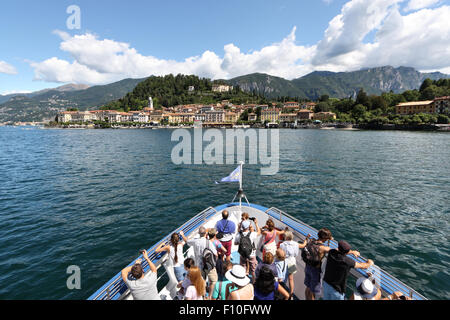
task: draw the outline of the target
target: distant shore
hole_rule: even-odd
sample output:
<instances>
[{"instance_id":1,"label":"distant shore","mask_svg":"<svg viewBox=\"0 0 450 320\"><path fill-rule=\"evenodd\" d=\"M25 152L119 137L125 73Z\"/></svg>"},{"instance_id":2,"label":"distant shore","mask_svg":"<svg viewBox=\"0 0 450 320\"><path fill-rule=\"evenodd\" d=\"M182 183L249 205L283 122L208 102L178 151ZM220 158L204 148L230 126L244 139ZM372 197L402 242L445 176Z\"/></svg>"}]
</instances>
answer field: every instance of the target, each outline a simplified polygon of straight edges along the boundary
<instances>
[{"instance_id":1,"label":"distant shore","mask_svg":"<svg viewBox=\"0 0 450 320\"><path fill-rule=\"evenodd\" d=\"M361 130L373 130L377 131L382 130L427 131L437 131L450 132L450 124L418 124L414 125L394 124L382 124L378 125L368 124L351 124L329 123L325 123L321 124L304 124L296 126L292 124L272 126L270 128L286 129L334 130L333 129L354 131ZM91 124L79 125L78 123L73 125L44 125L44 128L49 129L123 129L128 130L145 129L149 130L166 129L181 129L179 128L190 129L195 127L191 125L165 126L138 125L130 126L112 125L108 127L102 127ZM258 129L268 129L269 127L267 127L261 124L259 125L235 125L229 126L225 125L203 126L204 129L210 128L225 129L247 129L251 128Z\"/></svg>"}]
</instances>

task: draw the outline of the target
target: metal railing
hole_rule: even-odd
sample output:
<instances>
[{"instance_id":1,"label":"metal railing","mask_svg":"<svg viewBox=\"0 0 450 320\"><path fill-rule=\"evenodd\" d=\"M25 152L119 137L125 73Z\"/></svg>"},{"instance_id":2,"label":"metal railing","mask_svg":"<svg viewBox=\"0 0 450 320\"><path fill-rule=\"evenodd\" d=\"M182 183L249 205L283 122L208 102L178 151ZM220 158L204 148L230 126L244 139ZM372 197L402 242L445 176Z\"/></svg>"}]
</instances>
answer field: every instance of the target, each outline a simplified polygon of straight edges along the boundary
<instances>
[{"instance_id":1,"label":"metal railing","mask_svg":"<svg viewBox=\"0 0 450 320\"><path fill-rule=\"evenodd\" d=\"M371 274L382 291L386 294L391 294L394 292L399 291L415 300L427 300L425 297L414 290L377 266L375 265L366 270L360 269L354 269L353 276L357 277L358 275L367 277L369 272ZM309 233L312 237L317 239L317 230L290 215L274 207L273 207L264 212L267 214L283 223L305 238ZM350 255L349 257L357 262L364 263L368 260L361 256L357 258ZM332 240L328 242L330 248L335 249L339 246L335 240Z\"/></svg>"},{"instance_id":2,"label":"metal railing","mask_svg":"<svg viewBox=\"0 0 450 320\"><path fill-rule=\"evenodd\" d=\"M212 207L209 207L196 215L177 229L170 233L147 251L148 253L149 260L157 266L157 270L161 267L163 259L164 253L156 253L155 250L159 245L163 243L165 244L169 243L170 237L173 233L179 233L181 230L188 237L191 233L203 224L213 215L218 212ZM87 299L90 300L119 300L128 294L129 291L121 276L121 271L96 292ZM142 265L142 266L146 273L149 268L148 262L143 258ZM137 259L142 258L142 254L128 266L133 265ZM158 278L158 280L164 276L165 272Z\"/></svg>"}]
</instances>

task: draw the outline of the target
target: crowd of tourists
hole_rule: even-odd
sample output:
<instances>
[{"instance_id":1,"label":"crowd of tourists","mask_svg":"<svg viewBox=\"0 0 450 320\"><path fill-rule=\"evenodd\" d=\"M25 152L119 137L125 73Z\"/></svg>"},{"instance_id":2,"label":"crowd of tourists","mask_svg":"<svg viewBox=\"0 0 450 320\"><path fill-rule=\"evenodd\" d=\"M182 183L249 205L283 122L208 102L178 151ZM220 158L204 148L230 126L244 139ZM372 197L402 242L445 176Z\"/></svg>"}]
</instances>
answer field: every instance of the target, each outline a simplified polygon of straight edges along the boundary
<instances>
[{"instance_id":1,"label":"crowd of tourists","mask_svg":"<svg viewBox=\"0 0 450 320\"><path fill-rule=\"evenodd\" d=\"M268 219L263 228L259 227L257 219L249 217L248 213L243 213L238 226L229 218L229 214L225 209L220 220L211 230L200 226L197 237L188 240L183 232L173 234L168 244L162 244L156 248L155 253L167 253L170 267L171 265L177 282L177 294L175 299L184 300L288 300L294 297L294 276L297 271L297 258L299 254L305 263L304 274L305 296L307 300L321 299L326 300L346 300L347 280L351 269L367 269L375 264L371 259L364 263L356 261L348 256L359 257L360 253L352 249L349 243L343 240L339 241L337 249L331 249L328 242L334 239L331 232L328 228L319 229L317 239L312 239L309 234L302 243L295 242L292 230L276 230L273 219ZM122 270L122 277L135 300L159 300L156 269L144 249L143 256L149 266L149 270L145 274L139 258L134 265ZM397 292L383 298L379 287L369 272L367 277L360 277L356 282L354 291L348 299L355 300L410 300L403 293ZM232 264L231 250L234 243L238 248L239 264ZM183 252L185 244L193 248L193 258L185 258ZM258 263L257 250L261 252L262 260ZM259 249L257 245L261 236L263 244ZM277 243L276 238L283 240Z\"/></svg>"}]
</instances>

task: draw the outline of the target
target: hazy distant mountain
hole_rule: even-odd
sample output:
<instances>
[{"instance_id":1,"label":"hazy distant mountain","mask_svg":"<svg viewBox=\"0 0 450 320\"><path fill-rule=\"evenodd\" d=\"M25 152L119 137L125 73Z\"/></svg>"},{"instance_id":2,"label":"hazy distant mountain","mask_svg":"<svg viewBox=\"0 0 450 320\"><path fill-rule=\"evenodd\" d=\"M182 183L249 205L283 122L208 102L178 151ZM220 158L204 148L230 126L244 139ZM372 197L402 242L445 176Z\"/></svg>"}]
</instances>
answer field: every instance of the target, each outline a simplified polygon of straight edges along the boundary
<instances>
[{"instance_id":1,"label":"hazy distant mountain","mask_svg":"<svg viewBox=\"0 0 450 320\"><path fill-rule=\"evenodd\" d=\"M6 95L0 95L0 104L4 103L15 97L19 96L32 97L51 91L67 92L74 91L82 90L86 89L90 87L89 85L79 84L69 84L61 86L54 88L45 89L29 93L18 93Z\"/></svg>"},{"instance_id":2,"label":"hazy distant mountain","mask_svg":"<svg viewBox=\"0 0 450 320\"><path fill-rule=\"evenodd\" d=\"M27 94L14 95L7 100L9 101L0 104L0 122L13 121L40 121L44 119L54 118L57 112L71 108L76 108L83 110L103 105L107 102L121 98L136 87L136 85L146 79L126 79L121 81L106 85L90 87L86 85L75 85L71 84L62 86L54 89L47 89Z\"/></svg>"},{"instance_id":3,"label":"hazy distant mountain","mask_svg":"<svg viewBox=\"0 0 450 320\"><path fill-rule=\"evenodd\" d=\"M399 93L407 90L418 89L422 83L424 79L429 78L435 80L442 78L449 78L450 75L443 74L438 72L432 73L421 73L413 68L405 67L394 68L389 66L384 67L373 68L350 72L341 72L337 73L325 71L317 71L300 78L289 81L282 78L275 77L264 74L254 74L238 77L228 81L234 85L238 85L243 89L249 91L255 91L271 98L282 96L286 96L308 98L314 100L325 94L331 97L341 98L355 95L362 87L368 94L380 94L383 92L393 91Z\"/></svg>"}]
</instances>

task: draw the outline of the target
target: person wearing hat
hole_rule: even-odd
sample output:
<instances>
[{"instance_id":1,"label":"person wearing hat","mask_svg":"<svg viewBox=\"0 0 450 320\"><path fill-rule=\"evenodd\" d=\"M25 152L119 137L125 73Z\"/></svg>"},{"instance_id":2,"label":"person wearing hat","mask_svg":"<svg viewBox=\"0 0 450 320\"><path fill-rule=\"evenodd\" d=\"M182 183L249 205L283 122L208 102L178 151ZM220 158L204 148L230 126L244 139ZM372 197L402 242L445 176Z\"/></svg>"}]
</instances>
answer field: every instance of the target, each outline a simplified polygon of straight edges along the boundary
<instances>
[{"instance_id":1,"label":"person wearing hat","mask_svg":"<svg viewBox=\"0 0 450 320\"><path fill-rule=\"evenodd\" d=\"M251 252L248 257L244 256L240 253L240 264L246 268L248 274L250 274L252 278L252 283L256 282L255 281L255 271L258 264L256 257L256 245L258 237L261 233L258 223L256 217L253 221L254 221L256 228L257 232L250 230L250 220L246 220L242 221L241 226L242 230L236 236L234 244L239 246L240 242L243 237L248 237L251 243L252 247Z\"/></svg>"},{"instance_id":2,"label":"person wearing hat","mask_svg":"<svg viewBox=\"0 0 450 320\"><path fill-rule=\"evenodd\" d=\"M227 287L226 292L230 292L232 286L235 286L237 289L233 291L228 295L227 300L254 300L254 290L253 286L250 282L249 276L247 277L245 268L240 265L234 265L231 270L228 271L225 275L226 279L232 282L232 284L228 284Z\"/></svg>"},{"instance_id":3,"label":"person wearing hat","mask_svg":"<svg viewBox=\"0 0 450 320\"><path fill-rule=\"evenodd\" d=\"M369 259L366 263L359 263L347 256L350 254L358 258L359 252L351 250L351 246L345 241L339 241L338 245L338 249L333 249L329 251L323 281L323 300L344 300L347 283L348 274L352 268L361 269L366 269L373 265L373 261Z\"/></svg>"},{"instance_id":4,"label":"person wearing hat","mask_svg":"<svg viewBox=\"0 0 450 320\"><path fill-rule=\"evenodd\" d=\"M381 290L375 286L374 282L371 280L367 278L363 277L357 279L356 284L356 289L353 294L350 300L380 300L381 296Z\"/></svg>"}]
</instances>

